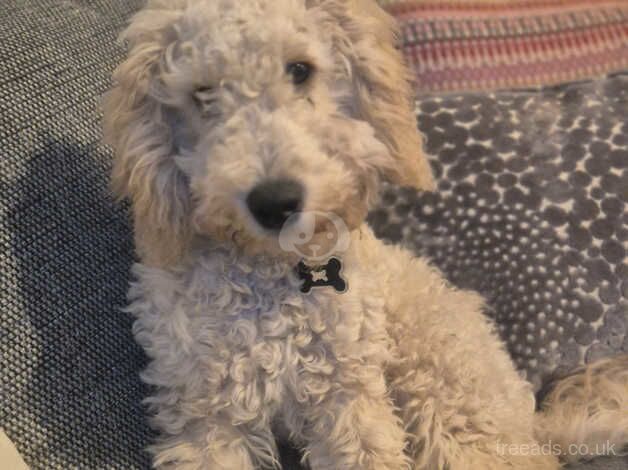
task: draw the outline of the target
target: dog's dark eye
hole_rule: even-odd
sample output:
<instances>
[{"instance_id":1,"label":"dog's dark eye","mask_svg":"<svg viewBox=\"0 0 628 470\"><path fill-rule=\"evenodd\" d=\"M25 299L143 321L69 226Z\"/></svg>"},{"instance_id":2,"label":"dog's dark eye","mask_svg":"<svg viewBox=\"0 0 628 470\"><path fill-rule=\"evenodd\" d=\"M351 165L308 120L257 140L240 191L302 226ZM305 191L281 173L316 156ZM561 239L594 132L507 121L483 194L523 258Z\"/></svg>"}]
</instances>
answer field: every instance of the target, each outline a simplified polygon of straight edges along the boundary
<instances>
[{"instance_id":1,"label":"dog's dark eye","mask_svg":"<svg viewBox=\"0 0 628 470\"><path fill-rule=\"evenodd\" d=\"M199 110L204 117L213 117L218 114L216 109L217 103L215 94L215 90L211 87L198 87L193 92L192 96Z\"/></svg>"},{"instance_id":2,"label":"dog's dark eye","mask_svg":"<svg viewBox=\"0 0 628 470\"><path fill-rule=\"evenodd\" d=\"M206 102L210 100L213 89L212 87L199 87L194 90L193 95L194 99L198 102Z\"/></svg>"},{"instance_id":3,"label":"dog's dark eye","mask_svg":"<svg viewBox=\"0 0 628 470\"><path fill-rule=\"evenodd\" d=\"M291 75L292 81L295 85L299 85L305 83L310 77L313 71L312 65L306 62L294 62L288 64L286 68L287 73Z\"/></svg>"}]
</instances>

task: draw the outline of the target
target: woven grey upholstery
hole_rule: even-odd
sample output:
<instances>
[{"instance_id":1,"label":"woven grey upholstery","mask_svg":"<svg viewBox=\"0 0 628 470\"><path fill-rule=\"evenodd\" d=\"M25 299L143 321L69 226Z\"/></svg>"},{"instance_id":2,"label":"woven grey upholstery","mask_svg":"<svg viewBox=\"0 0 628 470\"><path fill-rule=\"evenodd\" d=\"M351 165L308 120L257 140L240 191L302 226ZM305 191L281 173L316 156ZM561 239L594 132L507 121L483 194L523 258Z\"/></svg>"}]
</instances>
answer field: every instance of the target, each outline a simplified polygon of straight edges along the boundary
<instances>
[{"instance_id":1,"label":"woven grey upholstery","mask_svg":"<svg viewBox=\"0 0 628 470\"><path fill-rule=\"evenodd\" d=\"M141 399L148 393L137 377L146 360L141 350L135 344L130 333L131 319L119 311L125 302L129 268L133 258L127 206L112 203L106 184L111 154L100 142L99 98L108 86L112 67L122 59L123 51L114 42L127 17L140 5L141 0L2 0L0 6L0 423L31 468L147 469L149 461L143 450L153 436L147 425ZM397 228L390 220L379 223L380 233L391 238ZM626 461L616 460L617 468L626 468ZM389 205L398 208L396 195Z\"/></svg>"},{"instance_id":2,"label":"woven grey upholstery","mask_svg":"<svg viewBox=\"0 0 628 470\"><path fill-rule=\"evenodd\" d=\"M137 375L146 360L130 335L130 317L118 311L124 303L129 266L132 261L132 244L126 208L112 202L106 186L111 154L101 143L99 98L108 86L113 65L121 60L123 51L113 43L126 17L141 2L124 0L88 2L28 1L3 0L0 6L0 249L0 362L0 422L31 468L143 468L148 462L143 450L150 437L140 402L145 393Z\"/></svg>"}]
</instances>

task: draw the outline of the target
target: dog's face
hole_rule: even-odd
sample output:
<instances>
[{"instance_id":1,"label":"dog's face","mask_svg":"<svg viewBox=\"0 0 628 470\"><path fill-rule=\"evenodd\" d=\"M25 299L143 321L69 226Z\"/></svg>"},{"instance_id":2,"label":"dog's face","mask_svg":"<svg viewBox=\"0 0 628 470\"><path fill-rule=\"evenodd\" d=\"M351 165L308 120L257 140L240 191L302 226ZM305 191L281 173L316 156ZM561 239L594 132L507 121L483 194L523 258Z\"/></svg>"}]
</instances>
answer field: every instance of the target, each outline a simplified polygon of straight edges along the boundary
<instances>
[{"instance_id":1,"label":"dog's face","mask_svg":"<svg viewBox=\"0 0 628 470\"><path fill-rule=\"evenodd\" d=\"M250 250L261 241L265 249L271 249L277 243L277 233L287 221L299 224L298 218L290 217L294 212L313 211L336 213L352 228L365 218L368 203L374 195L378 169L393 168L394 163L385 145L375 137L373 127L356 117L349 74L343 63L336 63L331 38L322 18L312 15L302 2L277 0L219 4L194 4L186 11L179 23L181 30L169 73L173 81L165 87L168 93L176 94L176 112L182 117L179 124L188 134L178 142L180 168L187 175L194 200L193 217L197 229L214 237L234 240Z\"/></svg>"},{"instance_id":2,"label":"dog's face","mask_svg":"<svg viewBox=\"0 0 628 470\"><path fill-rule=\"evenodd\" d=\"M116 189L133 200L138 246L143 257L163 265L198 236L229 241L248 252L279 252L278 233L286 223L299 224L299 212L331 213L341 218L350 230L361 223L377 192L377 183L381 175L423 188L431 186L430 172L422 155L409 103L409 90L399 56L393 47L390 19L369 0L323 1L287 0L194 0L154 2L136 16L126 34L131 44L129 58L116 72L117 85L106 101L106 131L117 152L113 178ZM313 229L322 236L330 229L323 224Z\"/></svg>"}]
</instances>

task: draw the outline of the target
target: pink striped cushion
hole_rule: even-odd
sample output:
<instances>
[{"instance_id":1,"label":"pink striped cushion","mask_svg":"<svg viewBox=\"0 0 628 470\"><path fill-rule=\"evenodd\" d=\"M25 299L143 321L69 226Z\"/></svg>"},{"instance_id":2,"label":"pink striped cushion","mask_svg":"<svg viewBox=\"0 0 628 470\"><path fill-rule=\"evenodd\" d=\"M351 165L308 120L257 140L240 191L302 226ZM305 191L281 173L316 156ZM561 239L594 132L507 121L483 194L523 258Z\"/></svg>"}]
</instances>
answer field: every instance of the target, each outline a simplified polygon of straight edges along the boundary
<instances>
[{"instance_id":1,"label":"pink striped cushion","mask_svg":"<svg viewBox=\"0 0 628 470\"><path fill-rule=\"evenodd\" d=\"M592 78L628 69L628 1L624 0L520 0L440 1L436 0L384 1L387 10L398 18L401 25L403 50L414 73L420 91L453 91L535 87Z\"/></svg>"}]
</instances>

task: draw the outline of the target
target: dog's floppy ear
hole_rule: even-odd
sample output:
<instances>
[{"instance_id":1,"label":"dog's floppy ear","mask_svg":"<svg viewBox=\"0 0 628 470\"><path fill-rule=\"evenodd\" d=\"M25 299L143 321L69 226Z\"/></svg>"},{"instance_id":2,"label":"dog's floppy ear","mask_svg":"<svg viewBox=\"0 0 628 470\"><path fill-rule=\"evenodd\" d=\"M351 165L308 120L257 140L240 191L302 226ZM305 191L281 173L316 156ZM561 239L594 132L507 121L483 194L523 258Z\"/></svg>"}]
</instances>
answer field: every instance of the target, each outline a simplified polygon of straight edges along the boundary
<instances>
[{"instance_id":1,"label":"dog's floppy ear","mask_svg":"<svg viewBox=\"0 0 628 470\"><path fill-rule=\"evenodd\" d=\"M115 155L112 172L112 189L117 196L129 198L132 204L136 244L138 251L144 262L157 265L164 265L174 260L182 251L190 236L189 219L189 194L185 177L175 165L172 133L168 119L168 109L150 95L164 58L164 48L172 34L172 26L179 13L165 2L153 2L149 7L136 15L120 38L128 42L129 49L128 58L113 72L114 86L104 99L104 126L105 140L113 147Z\"/></svg>"},{"instance_id":2,"label":"dog's floppy ear","mask_svg":"<svg viewBox=\"0 0 628 470\"><path fill-rule=\"evenodd\" d=\"M338 24L336 39L334 46L345 58L350 65L356 99L356 111L360 117L371 124L379 137L388 147L396 162L396 168L387 175L392 181L425 190L434 189L434 183L431 169L422 148L421 137L418 131L412 104L414 95L411 84L411 78L400 51L395 48L397 37L397 28L396 21L378 6L374 0L309 0L309 6L318 6L328 11Z\"/></svg>"}]
</instances>

